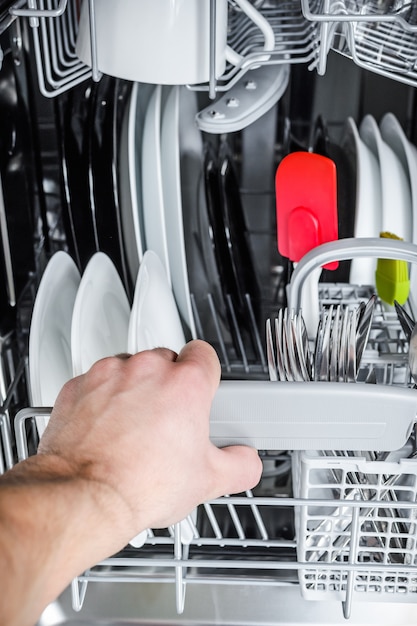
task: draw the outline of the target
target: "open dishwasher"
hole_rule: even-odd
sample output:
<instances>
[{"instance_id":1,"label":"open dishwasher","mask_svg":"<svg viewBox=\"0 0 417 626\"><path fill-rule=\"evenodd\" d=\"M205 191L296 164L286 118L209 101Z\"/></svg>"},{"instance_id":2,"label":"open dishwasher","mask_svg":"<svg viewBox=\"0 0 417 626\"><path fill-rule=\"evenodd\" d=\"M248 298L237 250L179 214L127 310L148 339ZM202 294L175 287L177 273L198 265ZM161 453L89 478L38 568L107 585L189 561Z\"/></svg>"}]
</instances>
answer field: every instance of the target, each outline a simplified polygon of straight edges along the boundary
<instances>
[{"instance_id":1,"label":"open dishwasher","mask_svg":"<svg viewBox=\"0 0 417 626\"><path fill-rule=\"evenodd\" d=\"M275 44L266 51L241 8L229 1L228 42L242 57L217 79L213 67L207 84L178 87L155 86L102 75L94 53L94 0L84 0L90 14L91 67L78 60L76 46L81 6L76 0L32 0L1 3L2 97L1 163L3 201L1 209L2 259L2 395L0 472L36 451L40 421L48 417L50 408L32 404L28 352L33 307L45 268L57 250L69 253L82 273L97 250L107 253L116 267L131 303L134 297L135 273L151 236L132 255L132 230L123 226L127 211L145 212L143 170L146 112L157 96L162 111L174 101L181 147L179 155L183 229L168 255L184 254L188 267L188 318L182 314L186 336L207 339L219 353L223 379L211 413L211 439L218 445L245 443L258 447L265 471L255 490L205 503L182 524L163 530L149 529L141 546L132 545L80 575L58 601L46 609L39 624L342 624L414 624L417 619L417 473L415 463L416 394L409 364L409 341L395 309L376 297L376 284L351 280L361 258L403 260L410 271L411 292L405 307L411 317L417 316L412 290L417 251L412 225L402 241L355 236L354 212L367 181L359 155L357 134L352 128L371 116L384 123L387 138L397 122L410 145L417 140L415 100L417 45L414 3L260 0L252 3L271 27ZM338 169L339 241L325 243L305 254L296 267L277 248L275 173L283 158L294 152L320 152L333 157ZM247 271L241 276L228 256L217 255L220 239L211 206L210 179L219 162L233 167L222 180L235 202L229 246ZM330 376L332 354L318 362L312 352L328 312L350 321L350 336L345 325L344 366L338 348L338 376ZM291 324L301 309L309 327L308 358L324 375L305 374L299 353L299 326ZM268 333L276 329L280 310L288 312L285 340L288 350L280 373L274 335L271 352ZM402 161L417 230L416 162L406 160ZM373 305L359 359L356 321L367 302ZM303 294L315 279L315 294L302 304ZM320 267L339 260L334 272ZM132 209L132 172L137 196ZM135 145L133 170L128 156Z\"/></svg>"}]
</instances>

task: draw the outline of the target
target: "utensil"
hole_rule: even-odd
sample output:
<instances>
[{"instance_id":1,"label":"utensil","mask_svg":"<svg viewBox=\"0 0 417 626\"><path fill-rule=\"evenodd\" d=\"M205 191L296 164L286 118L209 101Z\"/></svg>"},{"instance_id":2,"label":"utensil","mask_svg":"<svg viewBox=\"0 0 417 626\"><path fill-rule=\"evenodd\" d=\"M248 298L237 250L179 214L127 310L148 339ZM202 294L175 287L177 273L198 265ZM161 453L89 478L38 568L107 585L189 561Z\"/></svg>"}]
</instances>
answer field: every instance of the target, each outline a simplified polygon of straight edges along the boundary
<instances>
[{"instance_id":1,"label":"utensil","mask_svg":"<svg viewBox=\"0 0 417 626\"><path fill-rule=\"evenodd\" d=\"M343 311L341 305L332 305L322 310L314 343L314 354L311 358L308 338L303 315L287 309L280 309L273 325L269 318L266 324L266 345L269 376L271 381L303 381L356 382L362 356L370 333L376 296L372 296L366 303L362 303L356 308L346 307Z\"/></svg>"},{"instance_id":2,"label":"utensil","mask_svg":"<svg viewBox=\"0 0 417 626\"><path fill-rule=\"evenodd\" d=\"M335 163L328 158L308 152L294 152L283 158L277 169L275 178L277 229L277 241L280 254L295 263L299 262L304 255L317 246L338 238L337 209L337 188ZM317 285L321 272L320 268L309 276L309 290L303 290L303 300L301 305L310 339L315 336L318 322L317 313L319 309L318 300ZM335 269L339 266L337 260L323 266L328 269Z\"/></svg>"},{"instance_id":3,"label":"utensil","mask_svg":"<svg viewBox=\"0 0 417 626\"><path fill-rule=\"evenodd\" d=\"M372 295L366 304L361 303L358 309L358 313L356 337L356 360L358 365L358 369L368 340L372 324L373 316L377 299L376 295Z\"/></svg>"},{"instance_id":4,"label":"utensil","mask_svg":"<svg viewBox=\"0 0 417 626\"><path fill-rule=\"evenodd\" d=\"M318 245L338 238L337 213L337 197L336 170L334 162L327 157L307 152L294 152L283 158L277 170L275 181L276 195L277 229L278 251L293 262L298 262L305 254ZM334 269L338 268L338 262L334 261L323 266L328 269Z\"/></svg>"},{"instance_id":5,"label":"utensil","mask_svg":"<svg viewBox=\"0 0 417 626\"><path fill-rule=\"evenodd\" d=\"M404 307L400 305L397 301L394 301L394 305L397 315L399 321L405 335L408 341L410 341L411 336L415 323L414 319L410 316Z\"/></svg>"},{"instance_id":6,"label":"utensil","mask_svg":"<svg viewBox=\"0 0 417 626\"><path fill-rule=\"evenodd\" d=\"M377 266L375 276L376 289L381 300L392 306L395 300L401 304L404 304L408 298L410 288L410 284L407 261L379 258L377 262ZM389 232L382 232L379 237L401 240L403 239L394 234Z\"/></svg>"},{"instance_id":7,"label":"utensil","mask_svg":"<svg viewBox=\"0 0 417 626\"><path fill-rule=\"evenodd\" d=\"M307 381L312 380L312 366L307 334L305 324L302 315L291 313L286 309L280 309L272 327L271 320L267 318L266 329L267 359L270 381Z\"/></svg>"},{"instance_id":8,"label":"utensil","mask_svg":"<svg viewBox=\"0 0 417 626\"><path fill-rule=\"evenodd\" d=\"M414 381L417 385L417 323L413 328L410 338L409 343L409 356L408 360L411 374Z\"/></svg>"},{"instance_id":9,"label":"utensil","mask_svg":"<svg viewBox=\"0 0 417 626\"><path fill-rule=\"evenodd\" d=\"M319 331L317 335L314 360L314 380L321 381L325 381L329 380L330 351L330 341L332 325L333 306L332 304L328 310L323 310Z\"/></svg>"}]
</instances>

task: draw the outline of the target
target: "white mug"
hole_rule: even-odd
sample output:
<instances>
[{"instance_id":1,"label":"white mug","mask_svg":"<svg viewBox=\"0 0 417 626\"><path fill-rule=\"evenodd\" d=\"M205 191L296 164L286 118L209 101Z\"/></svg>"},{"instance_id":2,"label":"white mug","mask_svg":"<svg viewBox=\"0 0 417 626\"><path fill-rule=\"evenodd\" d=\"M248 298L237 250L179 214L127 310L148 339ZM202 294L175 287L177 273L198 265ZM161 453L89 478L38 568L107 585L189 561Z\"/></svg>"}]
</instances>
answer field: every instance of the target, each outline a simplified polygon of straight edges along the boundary
<instances>
[{"instance_id":1,"label":"white mug","mask_svg":"<svg viewBox=\"0 0 417 626\"><path fill-rule=\"evenodd\" d=\"M195 84L207 82L210 76L210 0L94 0L97 69L105 74L133 81L162 84ZM215 30L216 34L215 67L216 79L225 72L226 60L237 66L243 59L227 45L227 28L228 0L216 0ZM90 35L89 0L84 0L81 12L76 50L78 56L86 65L92 66ZM274 34L268 22L254 7L249 0L234 1L261 30L265 40L264 50L274 50Z\"/></svg>"}]
</instances>

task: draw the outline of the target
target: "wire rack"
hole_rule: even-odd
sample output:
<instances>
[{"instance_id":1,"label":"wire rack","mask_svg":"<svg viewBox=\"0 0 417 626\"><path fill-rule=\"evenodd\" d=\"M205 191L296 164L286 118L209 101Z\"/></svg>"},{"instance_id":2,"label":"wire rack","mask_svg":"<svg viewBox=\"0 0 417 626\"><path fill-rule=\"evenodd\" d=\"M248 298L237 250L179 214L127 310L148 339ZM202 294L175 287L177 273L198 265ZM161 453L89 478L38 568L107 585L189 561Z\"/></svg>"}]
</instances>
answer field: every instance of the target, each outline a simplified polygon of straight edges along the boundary
<instances>
[{"instance_id":1,"label":"wire rack","mask_svg":"<svg viewBox=\"0 0 417 626\"><path fill-rule=\"evenodd\" d=\"M287 0L283 2L264 0L257 8L272 26L276 46L266 57L263 53L260 33L243 12L229 0L229 29L228 42L243 58L236 66L228 64L224 75L216 80L213 66L209 83L191 87L208 93L213 99L217 92L228 91L252 68L262 65L306 63L311 70L316 69L320 75L325 73L328 53L332 49L350 58L359 66L393 79L413 86L417 85L417 11L414 1L391 2L344 0ZM33 37L33 45L40 91L45 97L54 97L92 76L94 80L99 80L101 75L96 60L96 53L92 54L92 68L87 67L77 57L75 52L80 4L79 0L19 0L9 11L9 18L28 19ZM96 50L94 19L90 25L92 50ZM90 15L94 15L94 0L84 0L90 3Z\"/></svg>"},{"instance_id":2,"label":"wire rack","mask_svg":"<svg viewBox=\"0 0 417 626\"><path fill-rule=\"evenodd\" d=\"M341 601L344 617L349 617L352 603L361 600L417 602L417 548L415 538L417 511L417 461L405 458L413 452L414 440L412 436L393 462L346 457L347 453L333 451L331 459L320 453L262 450L263 474L260 484L253 490L234 496L226 496L200 505L195 513L187 518L189 533L185 539L181 524L162 530L148 530L144 545L138 549L128 545L119 553L89 569L73 581L71 588L73 610L81 611L90 584L98 583L144 583L161 582L174 584L177 613L184 611L187 589L190 585L207 584L234 585L298 586L303 597L308 600L327 599ZM407 359L407 342L394 313L378 301L370 337L363 359L361 371L366 378L370 367L376 372L376 383L412 387ZM320 284L320 301L322 308L334 303L354 305L371 296L372 288L340 284ZM50 414L49 408L27 408L18 412L15 421L15 435L18 459L26 458L36 417ZM376 544L376 527L384 548Z\"/></svg>"},{"instance_id":3,"label":"wire rack","mask_svg":"<svg viewBox=\"0 0 417 626\"><path fill-rule=\"evenodd\" d=\"M416 41L417 23L415 2L379 2L372 0L368 2L346 0L323 0L319 6L306 0L301 0L303 15L310 21L320 24L320 51L318 56L317 71L321 74L325 74L328 51L331 49L351 59L359 66L384 76L413 86L417 84L416 64L417 60L417 45Z\"/></svg>"}]
</instances>

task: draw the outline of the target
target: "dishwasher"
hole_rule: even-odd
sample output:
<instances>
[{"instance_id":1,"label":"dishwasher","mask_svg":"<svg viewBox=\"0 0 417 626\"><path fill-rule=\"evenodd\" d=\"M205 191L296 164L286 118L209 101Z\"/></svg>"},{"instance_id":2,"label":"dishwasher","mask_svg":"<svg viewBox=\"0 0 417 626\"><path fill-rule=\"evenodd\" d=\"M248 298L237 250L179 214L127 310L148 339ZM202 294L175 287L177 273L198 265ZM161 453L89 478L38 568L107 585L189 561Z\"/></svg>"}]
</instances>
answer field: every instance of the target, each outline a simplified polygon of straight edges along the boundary
<instances>
[{"instance_id":1,"label":"dishwasher","mask_svg":"<svg viewBox=\"0 0 417 626\"><path fill-rule=\"evenodd\" d=\"M50 262L64 251L72 259L80 275L87 272L91 258L100 251L113 262L130 306L134 307L136 276L158 246L161 225L145 209L160 184L165 199L166 247L155 251L170 262L172 287L186 340L196 337L209 341L219 354L223 377L212 407L210 437L218 446L246 442L258 448L264 466L261 481L254 490L204 503L185 520L169 529L148 529L141 539L81 574L41 616L39 626L162 624L196 625L411 624L417 623L417 399L410 358L412 321L417 315L413 291L417 270L417 10L416 0L227 0L227 45L238 57L216 72L216 0L206 0L207 21L208 79L205 83L163 85L107 74L100 66L100 0L1 0L0 5L0 112L1 353L0 474L35 451L52 403L35 401L29 348L36 301ZM311 216L310 245L300 248L300 219L305 219L304 189L319 197L330 178L330 212ZM406 288L374 280L395 266ZM391 226L372 223L381 212L391 208ZM157 151L149 138L149 112L152 108ZM313 167L333 163L325 182ZM247 16L248 3L260 18L263 30ZM404 231L399 232L404 201L409 201ZM283 216L286 201L302 211ZM163 176L154 179L156 151ZM82 28L88 51L78 48ZM63 284L54 291L65 299Z\"/></svg>"}]
</instances>

